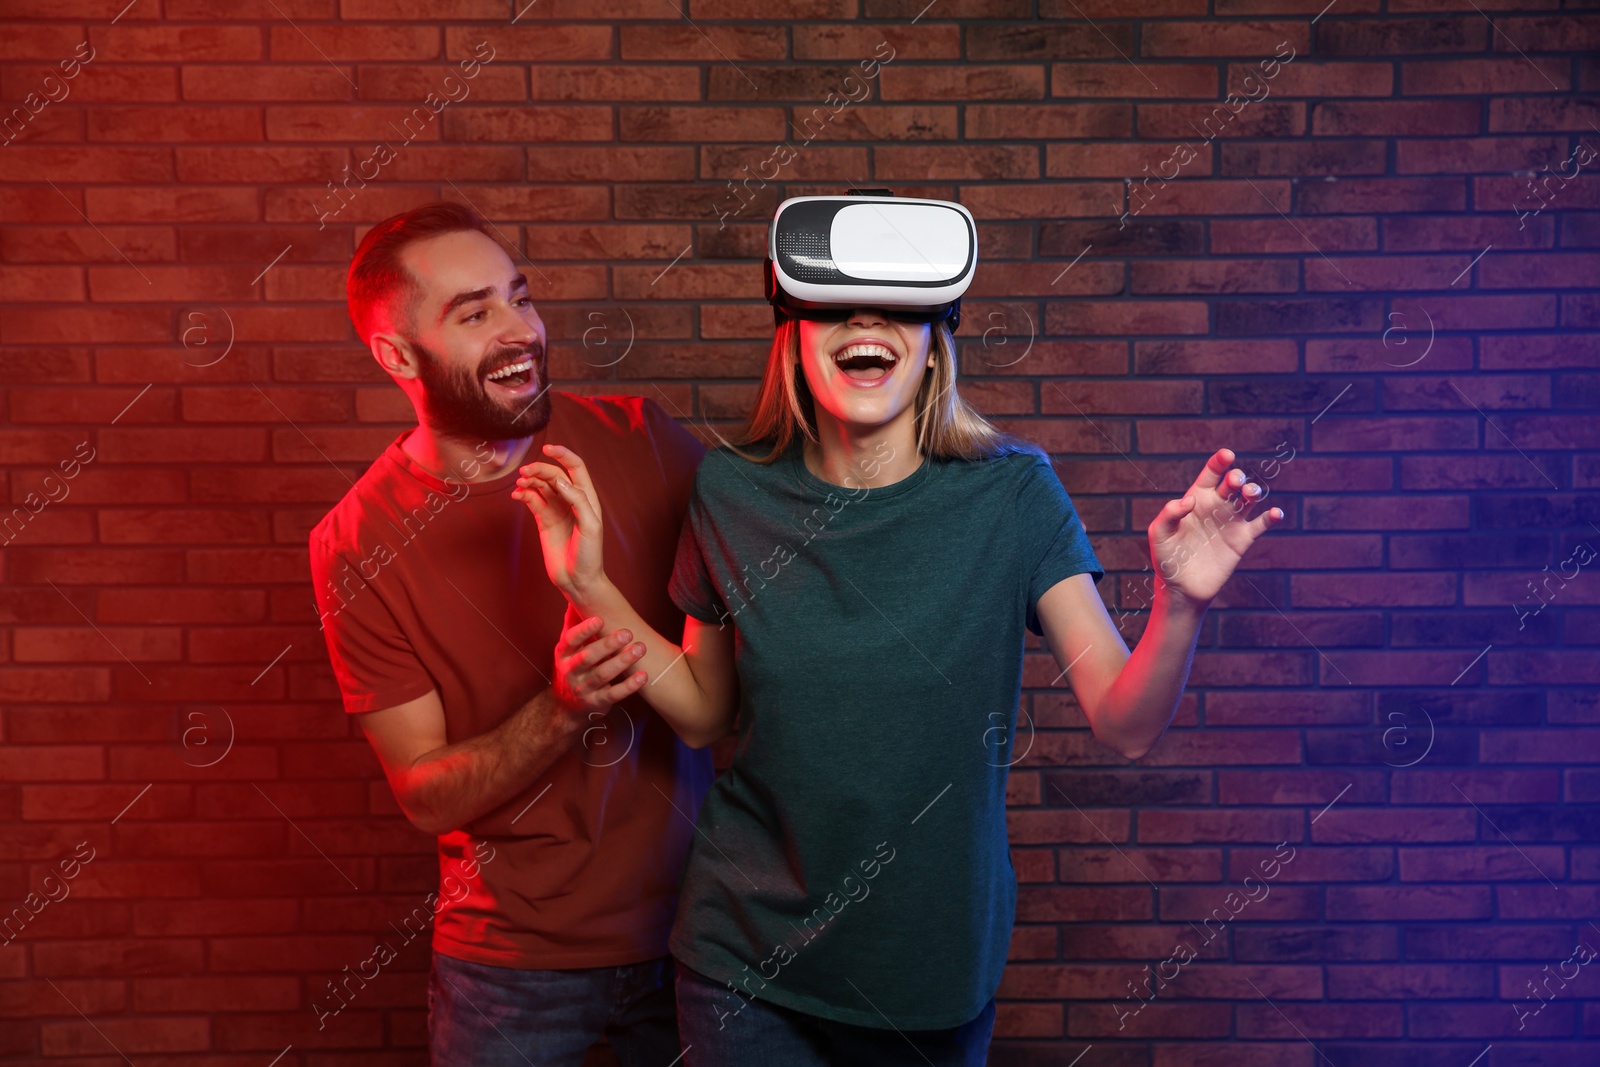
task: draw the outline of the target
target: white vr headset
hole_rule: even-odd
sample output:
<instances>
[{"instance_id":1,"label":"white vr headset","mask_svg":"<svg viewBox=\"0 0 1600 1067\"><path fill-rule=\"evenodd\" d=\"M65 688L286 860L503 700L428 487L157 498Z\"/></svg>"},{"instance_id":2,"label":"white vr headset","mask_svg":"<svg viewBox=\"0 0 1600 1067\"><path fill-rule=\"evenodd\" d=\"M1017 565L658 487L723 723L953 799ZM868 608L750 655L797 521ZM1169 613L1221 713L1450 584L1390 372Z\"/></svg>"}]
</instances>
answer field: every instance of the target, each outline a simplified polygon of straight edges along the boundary
<instances>
[{"instance_id":1,"label":"white vr headset","mask_svg":"<svg viewBox=\"0 0 1600 1067\"><path fill-rule=\"evenodd\" d=\"M947 321L953 331L960 321L960 298L969 286L976 266L976 227L968 209L951 201L895 197L887 190L872 189L855 195L796 197L781 202L770 226L767 257L764 264L766 297L773 304L775 324L789 318L842 321L856 308L882 309L897 318L926 322Z\"/></svg>"}]
</instances>

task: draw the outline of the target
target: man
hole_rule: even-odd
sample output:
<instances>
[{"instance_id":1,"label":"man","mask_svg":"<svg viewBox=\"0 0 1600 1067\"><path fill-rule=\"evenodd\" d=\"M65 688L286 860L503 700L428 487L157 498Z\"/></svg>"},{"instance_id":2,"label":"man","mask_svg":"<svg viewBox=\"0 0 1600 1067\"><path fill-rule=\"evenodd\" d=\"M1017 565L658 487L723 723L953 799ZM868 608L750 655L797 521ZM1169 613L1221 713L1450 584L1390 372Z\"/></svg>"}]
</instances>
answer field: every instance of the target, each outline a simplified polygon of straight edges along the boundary
<instances>
[{"instance_id":1,"label":"man","mask_svg":"<svg viewBox=\"0 0 1600 1067\"><path fill-rule=\"evenodd\" d=\"M435 896L429 995L430 1042L435 1065L576 1064L604 1033L625 1067L669 1064L679 1056L667 939L694 819L713 772L708 753L687 748L639 697L641 648L625 630L602 636L602 621L566 616L566 601L547 579L536 522L513 493L521 464L552 442L583 450L603 502L605 556L652 627L680 634L684 619L666 594L680 526L703 446L652 401L627 397L582 397L549 390L545 328L528 295L528 283L472 210L437 202L387 219L363 239L346 278L349 310L359 336L417 410L418 426L399 434L310 536L312 573L322 624L346 712L356 714L408 819L439 841L441 892Z\"/></svg>"}]
</instances>

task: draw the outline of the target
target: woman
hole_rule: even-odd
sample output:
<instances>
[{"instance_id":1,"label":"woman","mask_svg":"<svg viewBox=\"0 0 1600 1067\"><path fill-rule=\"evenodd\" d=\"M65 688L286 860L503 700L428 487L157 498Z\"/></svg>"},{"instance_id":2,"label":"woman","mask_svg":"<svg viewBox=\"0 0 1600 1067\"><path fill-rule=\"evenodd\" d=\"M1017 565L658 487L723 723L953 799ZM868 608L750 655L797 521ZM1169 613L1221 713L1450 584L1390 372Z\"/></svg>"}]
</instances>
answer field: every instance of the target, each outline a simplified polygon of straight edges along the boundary
<instances>
[{"instance_id":1,"label":"woman","mask_svg":"<svg viewBox=\"0 0 1600 1067\"><path fill-rule=\"evenodd\" d=\"M690 745L705 746L738 728L732 765L716 780L701 809L670 946L678 963L679 1021L688 1064L983 1063L1012 926L1016 888L1005 828L1006 750L1021 690L1025 629L1043 636L1099 741L1136 760L1164 733L1182 691L1202 614L1252 542L1283 517L1277 508L1246 522L1237 514L1264 495L1219 449L1182 499L1169 501L1147 529L1159 581L1146 632L1130 655L1094 587L1104 574L1068 497L1043 454L987 424L958 395L950 328L858 307L825 319L788 319L779 325L753 416L737 442L712 450L700 466L669 591L687 617L681 647L648 627L605 579L597 498L581 457L556 444L523 469L517 492L539 521L548 573L581 614L627 630L639 668L626 679Z\"/></svg>"}]
</instances>

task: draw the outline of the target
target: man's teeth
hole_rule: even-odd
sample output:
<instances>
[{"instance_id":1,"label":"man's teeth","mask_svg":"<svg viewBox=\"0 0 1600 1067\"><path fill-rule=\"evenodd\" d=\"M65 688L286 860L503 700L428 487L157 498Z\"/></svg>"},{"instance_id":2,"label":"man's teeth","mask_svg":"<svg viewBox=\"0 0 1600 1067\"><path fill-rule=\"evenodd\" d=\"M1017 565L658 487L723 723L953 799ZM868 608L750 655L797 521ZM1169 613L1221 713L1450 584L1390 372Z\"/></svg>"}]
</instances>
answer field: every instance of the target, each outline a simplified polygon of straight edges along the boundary
<instances>
[{"instance_id":1,"label":"man's teeth","mask_svg":"<svg viewBox=\"0 0 1600 1067\"><path fill-rule=\"evenodd\" d=\"M534 361L530 358L517 363L509 365L487 376L487 380L496 380L526 371L531 371Z\"/></svg>"}]
</instances>

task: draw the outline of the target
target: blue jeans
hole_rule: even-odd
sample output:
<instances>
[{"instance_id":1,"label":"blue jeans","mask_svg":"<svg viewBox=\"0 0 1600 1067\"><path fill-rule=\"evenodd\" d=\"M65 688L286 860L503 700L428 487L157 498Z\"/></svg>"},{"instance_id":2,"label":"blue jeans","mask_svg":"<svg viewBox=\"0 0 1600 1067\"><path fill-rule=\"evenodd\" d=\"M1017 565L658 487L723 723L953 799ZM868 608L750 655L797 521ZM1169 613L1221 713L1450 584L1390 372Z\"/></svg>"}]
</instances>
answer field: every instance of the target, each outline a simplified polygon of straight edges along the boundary
<instances>
[{"instance_id":1,"label":"blue jeans","mask_svg":"<svg viewBox=\"0 0 1600 1067\"><path fill-rule=\"evenodd\" d=\"M605 1035L623 1067L668 1067L679 1059L680 1051L675 1017L674 962L670 956L624 966L566 970L525 970L479 964L433 953L428 985L428 1019L432 1065L442 1067L581 1067L588 1049Z\"/></svg>"},{"instance_id":2,"label":"blue jeans","mask_svg":"<svg viewBox=\"0 0 1600 1067\"><path fill-rule=\"evenodd\" d=\"M975 1019L955 1028L935 1030L898 1030L859 1026L817 1017L742 995L679 963L676 981L679 1028L686 1051L685 1067L927 1067L984 1067L995 1017L993 997Z\"/></svg>"}]
</instances>

